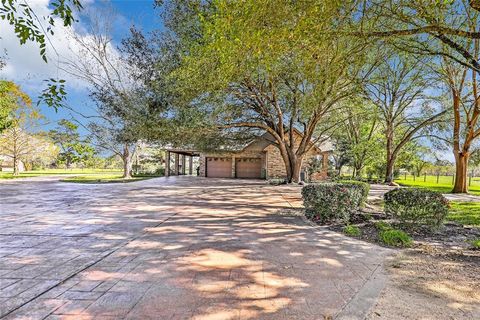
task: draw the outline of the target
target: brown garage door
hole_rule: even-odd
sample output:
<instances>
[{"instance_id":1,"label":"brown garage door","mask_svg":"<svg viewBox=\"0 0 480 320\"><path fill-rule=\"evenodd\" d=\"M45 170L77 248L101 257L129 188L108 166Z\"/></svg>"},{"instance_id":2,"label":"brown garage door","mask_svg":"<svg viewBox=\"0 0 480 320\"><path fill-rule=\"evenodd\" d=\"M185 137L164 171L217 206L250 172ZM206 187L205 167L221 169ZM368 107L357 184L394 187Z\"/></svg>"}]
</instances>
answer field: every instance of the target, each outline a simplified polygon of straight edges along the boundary
<instances>
[{"instance_id":1,"label":"brown garage door","mask_svg":"<svg viewBox=\"0 0 480 320\"><path fill-rule=\"evenodd\" d=\"M236 161L236 177L239 178L261 178L262 168L262 163L261 158L237 158Z\"/></svg>"},{"instance_id":2,"label":"brown garage door","mask_svg":"<svg viewBox=\"0 0 480 320\"><path fill-rule=\"evenodd\" d=\"M206 160L206 176L216 178L231 178L232 174L232 158L227 158L207 157Z\"/></svg>"}]
</instances>

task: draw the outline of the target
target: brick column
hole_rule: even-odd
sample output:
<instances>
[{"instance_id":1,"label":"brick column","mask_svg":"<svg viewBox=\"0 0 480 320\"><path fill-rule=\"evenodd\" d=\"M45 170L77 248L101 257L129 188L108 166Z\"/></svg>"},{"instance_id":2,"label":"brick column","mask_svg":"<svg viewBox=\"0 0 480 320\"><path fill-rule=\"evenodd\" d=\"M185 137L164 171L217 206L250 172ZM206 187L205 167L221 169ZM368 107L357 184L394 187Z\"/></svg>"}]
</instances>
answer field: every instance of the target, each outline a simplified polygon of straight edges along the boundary
<instances>
[{"instance_id":1,"label":"brick column","mask_svg":"<svg viewBox=\"0 0 480 320\"><path fill-rule=\"evenodd\" d=\"M186 157L183 153L182 158L182 174L185 175L186 171Z\"/></svg>"},{"instance_id":2,"label":"brick column","mask_svg":"<svg viewBox=\"0 0 480 320\"><path fill-rule=\"evenodd\" d=\"M175 153L175 159L174 157L175 161L174 166L175 170L174 168L175 175L179 175L179 154L177 153Z\"/></svg>"}]
</instances>

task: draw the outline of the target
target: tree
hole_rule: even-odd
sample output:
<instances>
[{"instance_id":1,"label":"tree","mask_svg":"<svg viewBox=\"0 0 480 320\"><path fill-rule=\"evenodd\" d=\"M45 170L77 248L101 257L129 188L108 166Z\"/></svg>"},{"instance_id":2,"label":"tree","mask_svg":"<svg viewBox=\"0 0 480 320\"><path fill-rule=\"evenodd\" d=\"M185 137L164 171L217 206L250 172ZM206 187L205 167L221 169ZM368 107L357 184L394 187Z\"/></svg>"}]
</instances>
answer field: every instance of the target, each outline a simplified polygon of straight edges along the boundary
<instances>
[{"instance_id":1,"label":"tree","mask_svg":"<svg viewBox=\"0 0 480 320\"><path fill-rule=\"evenodd\" d=\"M13 82L10 81L0 80L0 133L14 123L14 119L15 113L19 108L25 107L31 104L31 100L29 96L20 89L20 87Z\"/></svg>"},{"instance_id":2,"label":"tree","mask_svg":"<svg viewBox=\"0 0 480 320\"><path fill-rule=\"evenodd\" d=\"M440 70L446 89L450 96L449 103L451 104L452 126L446 130L452 137L443 139L452 147L455 159L455 180L452 192L457 193L464 193L468 192L468 166L471 150L480 135L480 126L479 122L480 108L478 90L478 74L473 70L466 67L459 67L447 59L444 59ZM476 47L477 58L480 53L478 47L480 43L476 39L472 45Z\"/></svg>"},{"instance_id":3,"label":"tree","mask_svg":"<svg viewBox=\"0 0 480 320\"><path fill-rule=\"evenodd\" d=\"M89 84L90 95L96 106L96 114L92 116L86 116L75 110L71 109L91 122L84 128L88 130L93 144L99 148L110 151L120 156L123 162L124 178L131 178L132 161L138 141L146 131L146 126L153 123L153 116L149 119L145 101L148 95L143 88L142 84L135 78L136 72L135 66L131 65L112 44L111 31L111 22L113 18L108 18L109 12L101 12L102 16L98 13L91 13L90 17L92 24L90 37L82 37L75 34L71 35L78 45L78 51L73 53L76 58L62 62L62 69L66 72L83 80Z\"/></svg>"},{"instance_id":4,"label":"tree","mask_svg":"<svg viewBox=\"0 0 480 320\"><path fill-rule=\"evenodd\" d=\"M453 148L456 171L454 186L452 192L463 193L468 191L467 180L467 169L471 146L477 138L477 107L475 102L476 88L471 88L470 102L464 102L460 94L471 82L476 87L476 79L480 74L480 66L478 52L478 48L480 37L479 22L479 2L475 0L431 1L401 0L389 1L373 0L363 7L362 24L365 28L357 30L356 35L371 40L381 39L390 43L402 51L425 56L435 57L441 63L449 65L447 76L443 73L446 86L451 94L451 110L452 140L448 142ZM466 105L471 113L463 109Z\"/></svg>"},{"instance_id":5,"label":"tree","mask_svg":"<svg viewBox=\"0 0 480 320\"><path fill-rule=\"evenodd\" d=\"M447 112L432 104L434 100L426 95L427 91L432 88L433 80L425 72L425 61L413 59L404 55L389 54L365 84L365 91L369 99L380 110L380 120L384 130L386 157L385 182L392 182L394 178L394 167L396 159L404 146L411 141L418 138L423 130L428 126L441 121L443 115Z\"/></svg>"},{"instance_id":6,"label":"tree","mask_svg":"<svg viewBox=\"0 0 480 320\"><path fill-rule=\"evenodd\" d=\"M189 37L182 33L177 37L184 40L186 49L182 53L182 66L176 75L180 80L182 93L190 97L190 105L200 108L210 121L210 125L232 134L238 133L240 128L246 128L257 134L268 132L278 148L285 164L288 182L299 181L303 159L315 143L321 142L336 123L327 120L339 103L355 91L360 70L365 64L365 43L351 38L333 36L328 33L340 25L348 25L352 18L349 14L350 2L330 2L321 4L292 2L264 1L260 3L252 0L234 4L227 1L218 1L199 8L194 6L180 11L187 14L192 7L197 19L177 20L183 28L187 20L195 33ZM302 133L301 141L294 141L295 129Z\"/></svg>"},{"instance_id":7,"label":"tree","mask_svg":"<svg viewBox=\"0 0 480 320\"><path fill-rule=\"evenodd\" d=\"M394 0L390 1L378 0L369 0L371 1L360 2L357 8L362 21L356 32L346 32L371 40L382 39L391 43L401 50L412 53L445 58L471 69L478 73L480 72L480 64L469 42L480 39L480 33L475 22L479 13L478 0L456 0L446 1L430 0L426 1L408 0ZM446 47L450 50L442 50Z\"/></svg>"},{"instance_id":8,"label":"tree","mask_svg":"<svg viewBox=\"0 0 480 320\"><path fill-rule=\"evenodd\" d=\"M412 172L415 176L419 177L424 170L428 167L431 162L428 158L434 158L431 150L427 147L419 144L415 141L406 144L404 149L398 158L398 166Z\"/></svg>"},{"instance_id":9,"label":"tree","mask_svg":"<svg viewBox=\"0 0 480 320\"><path fill-rule=\"evenodd\" d=\"M66 168L70 168L72 164L80 162L87 162L94 154L94 148L89 145L88 141L82 140L78 131L78 125L66 119L63 119L58 122L58 127L50 132L49 134L54 143L60 147L60 152L57 159L60 163L65 163Z\"/></svg>"},{"instance_id":10,"label":"tree","mask_svg":"<svg viewBox=\"0 0 480 320\"><path fill-rule=\"evenodd\" d=\"M353 177L361 177L364 167L374 158L378 157L382 154L381 149L383 146L380 142L381 139L379 129L380 125L379 120L379 112L376 106L371 104L369 101L361 97L352 97L346 101L345 105L340 108L339 111L345 120L341 123L334 136L339 136L347 147L349 153L345 155L350 159L350 164L353 168Z\"/></svg>"},{"instance_id":11,"label":"tree","mask_svg":"<svg viewBox=\"0 0 480 320\"><path fill-rule=\"evenodd\" d=\"M12 159L14 167L14 175L18 175L19 171L19 161L42 147L42 142L29 132L34 129L38 122L42 117L38 110L32 106L29 96L22 92L19 87L12 82L4 81L0 83L2 90L0 97L2 104L2 108L9 109L8 124L8 128L1 133L0 138L0 154Z\"/></svg>"}]
</instances>

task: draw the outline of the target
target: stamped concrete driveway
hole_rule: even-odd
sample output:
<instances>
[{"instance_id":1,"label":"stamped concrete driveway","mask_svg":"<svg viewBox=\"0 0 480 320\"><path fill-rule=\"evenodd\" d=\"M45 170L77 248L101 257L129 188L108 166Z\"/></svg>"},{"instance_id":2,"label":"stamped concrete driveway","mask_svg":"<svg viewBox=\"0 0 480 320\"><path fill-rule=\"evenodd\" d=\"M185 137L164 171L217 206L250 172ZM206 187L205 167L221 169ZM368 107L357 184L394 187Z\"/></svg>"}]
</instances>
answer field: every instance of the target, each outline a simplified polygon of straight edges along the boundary
<instances>
[{"instance_id":1,"label":"stamped concrete driveway","mask_svg":"<svg viewBox=\"0 0 480 320\"><path fill-rule=\"evenodd\" d=\"M277 214L290 206L287 187L271 187L260 181L223 180L186 177L169 177L125 184L86 185L61 183L53 179L37 179L0 182L0 318L11 319L286 319L321 319L333 316L357 318L380 290L382 263L387 252L383 249L307 224L301 218Z\"/></svg>"}]
</instances>

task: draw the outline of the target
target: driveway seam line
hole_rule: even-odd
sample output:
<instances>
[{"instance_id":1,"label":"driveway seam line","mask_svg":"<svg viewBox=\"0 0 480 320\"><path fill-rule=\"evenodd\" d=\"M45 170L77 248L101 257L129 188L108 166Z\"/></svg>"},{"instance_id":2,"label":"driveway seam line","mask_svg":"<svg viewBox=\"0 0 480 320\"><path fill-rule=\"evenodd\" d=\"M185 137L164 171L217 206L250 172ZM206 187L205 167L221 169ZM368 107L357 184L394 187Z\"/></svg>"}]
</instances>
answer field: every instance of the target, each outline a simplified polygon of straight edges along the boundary
<instances>
[{"instance_id":1,"label":"driveway seam line","mask_svg":"<svg viewBox=\"0 0 480 320\"><path fill-rule=\"evenodd\" d=\"M137 236L130 239L122 245L115 248L107 254L99 259L90 264L76 272L70 276L62 280L39 294L13 309L0 317L3 318L9 315L31 302L67 281L77 275L100 262L122 248L126 246L132 242L144 236L148 231L144 231ZM178 214L178 211L152 227L155 228L159 226L167 221L174 216ZM50 313L45 317L45 318L52 314ZM102 294L99 298L103 296Z\"/></svg>"}]
</instances>

